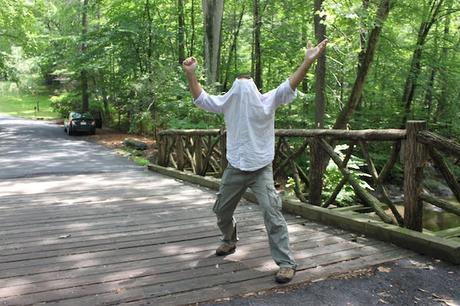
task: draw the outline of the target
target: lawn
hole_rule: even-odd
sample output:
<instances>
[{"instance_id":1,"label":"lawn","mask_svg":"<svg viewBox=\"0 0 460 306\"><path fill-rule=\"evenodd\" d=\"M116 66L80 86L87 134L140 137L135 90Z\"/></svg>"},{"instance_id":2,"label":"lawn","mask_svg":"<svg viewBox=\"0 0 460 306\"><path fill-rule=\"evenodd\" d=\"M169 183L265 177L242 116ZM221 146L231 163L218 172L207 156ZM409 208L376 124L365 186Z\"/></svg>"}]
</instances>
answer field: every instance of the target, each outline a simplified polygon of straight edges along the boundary
<instances>
[{"instance_id":1,"label":"lawn","mask_svg":"<svg viewBox=\"0 0 460 306\"><path fill-rule=\"evenodd\" d=\"M61 116L52 110L50 103L49 96L45 95L40 95L12 94L0 95L0 113L15 116L34 119L38 118L47 119L51 119L58 118ZM38 110L35 110L35 108L38 104Z\"/></svg>"}]
</instances>

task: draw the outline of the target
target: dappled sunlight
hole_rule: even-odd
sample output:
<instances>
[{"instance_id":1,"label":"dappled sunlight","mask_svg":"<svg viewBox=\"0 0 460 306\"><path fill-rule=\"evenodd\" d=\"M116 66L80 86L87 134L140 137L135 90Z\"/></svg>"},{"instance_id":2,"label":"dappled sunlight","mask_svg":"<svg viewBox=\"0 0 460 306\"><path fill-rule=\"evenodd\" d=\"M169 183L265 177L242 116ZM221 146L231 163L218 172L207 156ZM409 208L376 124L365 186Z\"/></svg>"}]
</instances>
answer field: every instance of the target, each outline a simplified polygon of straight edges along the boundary
<instances>
[{"instance_id":1,"label":"dappled sunlight","mask_svg":"<svg viewBox=\"0 0 460 306\"><path fill-rule=\"evenodd\" d=\"M144 170L100 147L79 139L71 139L63 133L51 142L46 134L56 130L56 126L46 126L34 140L30 131L37 126L24 124L10 130L4 146L0 147L0 163L5 171L0 173L0 218L2 248L0 252L0 301L12 304L30 304L77 299L80 305L94 305L95 298L117 304L122 296L140 292L152 297L173 295L178 292L192 292L213 286L224 287L228 284L251 282L259 278L261 288L268 289L274 287L273 276L278 268L272 259L262 215L257 205L246 203L237 208L235 215L239 223L239 242L235 253L224 257L215 256L215 250L219 243L220 234L212 208L216 197L215 192ZM381 252L382 248L363 238L351 240L348 234L293 216L287 216L290 238L295 257L302 269L310 269L354 258L363 250L369 254ZM16 149L13 141L24 142L23 151Z\"/></svg>"}]
</instances>

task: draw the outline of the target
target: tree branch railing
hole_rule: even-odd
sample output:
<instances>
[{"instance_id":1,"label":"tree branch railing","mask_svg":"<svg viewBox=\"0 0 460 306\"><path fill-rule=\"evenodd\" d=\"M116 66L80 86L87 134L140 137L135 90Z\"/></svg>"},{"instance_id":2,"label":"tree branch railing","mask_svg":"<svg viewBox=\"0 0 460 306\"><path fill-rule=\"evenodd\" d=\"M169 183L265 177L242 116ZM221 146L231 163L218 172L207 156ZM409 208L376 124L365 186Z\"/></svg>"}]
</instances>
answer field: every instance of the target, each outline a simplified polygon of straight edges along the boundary
<instances>
[{"instance_id":1,"label":"tree branch railing","mask_svg":"<svg viewBox=\"0 0 460 306\"><path fill-rule=\"evenodd\" d=\"M423 168L427 163L429 156L460 203L460 186L446 163L439 153L438 149L460 157L460 145L456 142L426 131L426 123L417 121L408 121L406 129L352 130L306 129L276 129L275 158L273 164L273 171L276 182L286 183L287 178L292 178L293 191L301 202L309 203L309 172L324 165L308 165L308 155L312 140L316 140L325 155L332 160L339 170L342 177L328 198L323 193L321 206L338 209L341 205L336 199L340 192L347 184L351 186L361 205L356 205L356 211L373 211L384 223L390 223L420 231L422 231L423 202L427 202L457 214L460 210L460 206L446 201L435 201L429 195L422 193ZM159 132L159 148L158 165L166 167L173 167L182 171L186 170L202 176L208 175L216 177L221 176L227 165L226 154L226 136L225 131L217 129L207 130L166 130ZM392 201L384 184L399 160L404 167L404 216L402 216ZM374 187L375 193L361 186L360 182L349 165L352 155L359 148L366 167L360 166L360 172L368 171L370 179L366 182ZM373 142L388 142L392 144L392 150L385 164L379 171L372 158L369 144ZM345 154L339 155L330 144L348 143L348 148ZM323 180L322 176L314 179Z\"/></svg>"}]
</instances>

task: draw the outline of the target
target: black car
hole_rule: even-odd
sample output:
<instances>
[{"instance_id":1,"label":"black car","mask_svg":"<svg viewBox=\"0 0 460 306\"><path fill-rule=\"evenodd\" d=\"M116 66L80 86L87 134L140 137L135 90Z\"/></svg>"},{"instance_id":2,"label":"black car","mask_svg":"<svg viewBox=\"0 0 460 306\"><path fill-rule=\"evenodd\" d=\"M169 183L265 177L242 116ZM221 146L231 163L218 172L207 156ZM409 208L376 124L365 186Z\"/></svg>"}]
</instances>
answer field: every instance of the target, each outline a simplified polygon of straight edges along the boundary
<instances>
[{"instance_id":1,"label":"black car","mask_svg":"<svg viewBox=\"0 0 460 306\"><path fill-rule=\"evenodd\" d=\"M74 135L78 132L86 132L94 136L96 129L96 122L94 118L90 113L86 113L70 112L69 116L67 120L64 124L64 128L65 132L69 135Z\"/></svg>"}]
</instances>

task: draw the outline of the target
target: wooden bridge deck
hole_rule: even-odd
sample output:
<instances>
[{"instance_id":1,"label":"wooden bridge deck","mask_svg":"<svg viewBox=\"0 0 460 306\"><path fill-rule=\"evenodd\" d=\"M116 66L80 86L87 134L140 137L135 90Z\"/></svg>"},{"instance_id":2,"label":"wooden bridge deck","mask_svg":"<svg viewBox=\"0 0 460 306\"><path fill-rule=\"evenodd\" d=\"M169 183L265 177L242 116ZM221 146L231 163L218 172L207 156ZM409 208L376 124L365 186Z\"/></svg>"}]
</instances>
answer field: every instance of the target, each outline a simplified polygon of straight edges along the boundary
<instances>
[{"instance_id":1,"label":"wooden bridge deck","mask_svg":"<svg viewBox=\"0 0 460 306\"><path fill-rule=\"evenodd\" d=\"M24 305L46 303L69 305L151 304L158 305L179 305L206 301L281 287L272 281L276 268L270 257L262 217L256 205L246 203L238 208L236 216L240 223L240 242L236 253L224 258L213 255L218 243L219 234L211 208L214 200L214 192L174 180L155 173L131 171L127 173L110 173L11 179L0 182L0 305ZM293 283L317 280L332 275L375 265L410 255L408 251L372 239L358 238L348 232L315 223L287 214L292 245L300 268Z\"/></svg>"}]
</instances>

